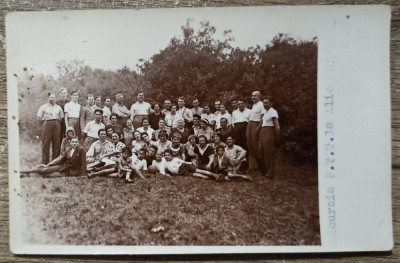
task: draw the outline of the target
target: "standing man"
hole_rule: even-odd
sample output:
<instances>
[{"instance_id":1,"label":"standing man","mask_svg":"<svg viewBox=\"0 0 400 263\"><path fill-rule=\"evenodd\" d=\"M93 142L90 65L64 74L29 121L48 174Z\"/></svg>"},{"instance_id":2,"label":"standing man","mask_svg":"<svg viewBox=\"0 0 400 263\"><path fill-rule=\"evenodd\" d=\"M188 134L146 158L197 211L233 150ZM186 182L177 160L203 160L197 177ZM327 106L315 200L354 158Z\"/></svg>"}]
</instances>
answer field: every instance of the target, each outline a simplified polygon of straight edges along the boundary
<instances>
[{"instance_id":1,"label":"standing man","mask_svg":"<svg viewBox=\"0 0 400 263\"><path fill-rule=\"evenodd\" d=\"M95 112L95 120L89 122L85 127L83 131L83 137L84 141L83 146L85 149L87 151L93 142L99 139L98 135L98 131L101 129L105 129L105 125L101 122L103 113L104 112L100 109L96 109Z\"/></svg>"},{"instance_id":2,"label":"standing man","mask_svg":"<svg viewBox=\"0 0 400 263\"><path fill-rule=\"evenodd\" d=\"M87 104L86 106L81 108L80 119L80 125L81 131L82 133L84 129L89 122L94 120L95 118L94 113L95 115L94 97L92 94L88 94L87 97ZM77 131L76 134L78 133Z\"/></svg>"},{"instance_id":3,"label":"standing man","mask_svg":"<svg viewBox=\"0 0 400 263\"><path fill-rule=\"evenodd\" d=\"M258 164L260 160L260 156L259 145L260 142L259 137L259 131L260 123L262 115L264 108L263 104L260 100L261 95L259 91L253 91L251 99L252 97L253 104L250 115L249 121L246 132L246 137L247 145L249 153L249 171L256 171L260 167Z\"/></svg>"},{"instance_id":4,"label":"standing man","mask_svg":"<svg viewBox=\"0 0 400 263\"><path fill-rule=\"evenodd\" d=\"M260 135L260 146L261 170L261 174L269 178L274 178L274 160L275 142L279 140L280 132L280 127L278 119L278 113L272 106L272 102L271 98L266 98L263 100L264 110L262 116L261 128Z\"/></svg>"},{"instance_id":5,"label":"standing man","mask_svg":"<svg viewBox=\"0 0 400 263\"><path fill-rule=\"evenodd\" d=\"M56 104L60 106L64 113L65 116L65 114L64 110L65 104L69 102L67 98L68 93L67 90L68 89L62 88L59 93L60 95L60 99L56 101ZM66 135L66 127L64 119L63 120L62 118L61 123L60 139L62 142L62 140Z\"/></svg>"},{"instance_id":6,"label":"standing man","mask_svg":"<svg viewBox=\"0 0 400 263\"><path fill-rule=\"evenodd\" d=\"M101 96L97 96L95 99L95 108L102 109L102 108L101 104L102 100Z\"/></svg>"},{"instance_id":7,"label":"standing man","mask_svg":"<svg viewBox=\"0 0 400 263\"><path fill-rule=\"evenodd\" d=\"M185 122L185 126L190 128L192 126L193 116L192 111L186 108L185 106L185 102L183 97L180 97L178 100L178 108L177 113L179 117L183 118Z\"/></svg>"},{"instance_id":8,"label":"standing man","mask_svg":"<svg viewBox=\"0 0 400 263\"><path fill-rule=\"evenodd\" d=\"M105 100L105 106L103 108L103 123L106 125L110 124L110 117L112 113L111 108L111 99L107 97Z\"/></svg>"},{"instance_id":9,"label":"standing man","mask_svg":"<svg viewBox=\"0 0 400 263\"><path fill-rule=\"evenodd\" d=\"M238 109L238 100L234 99L234 101L233 99L231 103L232 111L232 112Z\"/></svg>"},{"instance_id":10,"label":"standing man","mask_svg":"<svg viewBox=\"0 0 400 263\"><path fill-rule=\"evenodd\" d=\"M204 109L200 107L199 106L199 102L197 98L193 100L193 108L191 110L192 112L192 116L193 115L197 114L201 116L202 113L203 115Z\"/></svg>"},{"instance_id":11,"label":"standing man","mask_svg":"<svg viewBox=\"0 0 400 263\"><path fill-rule=\"evenodd\" d=\"M246 150L248 149L246 139L246 132L248 123L250 119L251 110L250 110L245 106L244 101L243 99L238 99L237 101L238 107L239 108L232 112L232 125L234 129L234 136L236 143L236 144L240 146Z\"/></svg>"},{"instance_id":12,"label":"standing man","mask_svg":"<svg viewBox=\"0 0 400 263\"><path fill-rule=\"evenodd\" d=\"M60 144L61 146L60 135L61 126L60 122L64 119L64 115L63 111L60 106L55 103L56 99L56 95L53 93L48 93L48 102L40 107L37 114L37 118L41 123L42 156L42 164L48 164L50 159L49 155L50 147L50 143L52 146L52 159L56 159L60 154Z\"/></svg>"},{"instance_id":13,"label":"standing man","mask_svg":"<svg viewBox=\"0 0 400 263\"><path fill-rule=\"evenodd\" d=\"M123 103L123 101L124 99L122 94L117 94L116 97L116 102L113 106L112 109L112 113L114 113L118 115L118 124L122 126L123 127L125 126L126 122L131 115L130 111L128 109Z\"/></svg>"},{"instance_id":14,"label":"standing man","mask_svg":"<svg viewBox=\"0 0 400 263\"><path fill-rule=\"evenodd\" d=\"M64 109L65 115L65 125L67 129L67 130L71 128L73 129L76 136L80 139L81 135L80 120L80 116L81 106L78 102L79 95L78 92L74 91L72 92L71 93L71 98L72 100L66 104L65 105Z\"/></svg>"},{"instance_id":15,"label":"standing man","mask_svg":"<svg viewBox=\"0 0 400 263\"><path fill-rule=\"evenodd\" d=\"M164 102L164 110L163 108L162 113L165 113L163 114L167 115L171 113L171 100L167 99Z\"/></svg>"},{"instance_id":16,"label":"standing man","mask_svg":"<svg viewBox=\"0 0 400 263\"><path fill-rule=\"evenodd\" d=\"M222 101L217 100L219 101L215 101L215 108L216 112L215 110L214 115L216 115L216 116L220 114L220 109L219 109L221 102Z\"/></svg>"},{"instance_id":17,"label":"standing man","mask_svg":"<svg viewBox=\"0 0 400 263\"><path fill-rule=\"evenodd\" d=\"M139 92L137 96L138 101L132 105L130 111L131 115L131 119L133 122L134 128L136 129L142 126L143 120L144 118L148 119L148 116L151 112L151 106L148 102L144 102L144 94L143 92Z\"/></svg>"}]
</instances>

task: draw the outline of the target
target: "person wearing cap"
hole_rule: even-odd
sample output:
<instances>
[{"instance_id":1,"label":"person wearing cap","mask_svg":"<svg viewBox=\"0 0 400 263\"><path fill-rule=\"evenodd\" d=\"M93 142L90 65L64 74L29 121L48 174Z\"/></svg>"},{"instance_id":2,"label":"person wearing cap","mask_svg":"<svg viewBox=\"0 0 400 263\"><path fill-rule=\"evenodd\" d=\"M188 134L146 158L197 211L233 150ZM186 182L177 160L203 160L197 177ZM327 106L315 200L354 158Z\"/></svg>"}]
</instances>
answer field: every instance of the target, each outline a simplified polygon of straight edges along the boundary
<instances>
[{"instance_id":1,"label":"person wearing cap","mask_svg":"<svg viewBox=\"0 0 400 263\"><path fill-rule=\"evenodd\" d=\"M138 101L132 105L130 110L131 114L131 119L133 122L134 128L136 129L142 126L144 118L148 118L149 114L152 112L151 107L151 106L148 102L144 102L144 94L143 92L139 92L137 96Z\"/></svg>"},{"instance_id":2,"label":"person wearing cap","mask_svg":"<svg viewBox=\"0 0 400 263\"><path fill-rule=\"evenodd\" d=\"M66 130L70 129L71 127L74 131L76 136L80 139L81 135L80 118L81 105L78 103L79 93L75 91L71 91L71 101L65 104L64 108L65 116L65 122Z\"/></svg>"},{"instance_id":3,"label":"person wearing cap","mask_svg":"<svg viewBox=\"0 0 400 263\"><path fill-rule=\"evenodd\" d=\"M40 107L37 114L37 118L41 123L41 129L42 151L42 164L48 164L50 160L50 144L52 147L52 159L57 158L60 154L60 146L61 142L60 137L60 132L61 126L60 121L64 119L64 114L63 110L60 106L55 103L56 97L55 93L48 93L48 102Z\"/></svg>"},{"instance_id":4,"label":"person wearing cap","mask_svg":"<svg viewBox=\"0 0 400 263\"><path fill-rule=\"evenodd\" d=\"M81 131L83 134L83 131L87 124L95 119L95 109L96 109L94 105L94 97L92 94L88 94L87 97L87 104L85 107L81 107L80 118L80 125ZM78 131L74 131L77 133L78 133Z\"/></svg>"},{"instance_id":5,"label":"person wearing cap","mask_svg":"<svg viewBox=\"0 0 400 263\"><path fill-rule=\"evenodd\" d=\"M198 131L198 136L196 137L200 137L202 135L206 137L207 141L211 141L214 135L214 131L213 130L209 125L209 123L207 119L201 119L200 122L200 127L201 127Z\"/></svg>"},{"instance_id":6,"label":"person wearing cap","mask_svg":"<svg viewBox=\"0 0 400 263\"><path fill-rule=\"evenodd\" d=\"M202 113L203 115L204 109L200 107L199 106L199 102L197 98L193 100L193 108L191 109L193 117L196 113L197 114L201 116ZM202 117L198 118L200 119Z\"/></svg>"},{"instance_id":7,"label":"person wearing cap","mask_svg":"<svg viewBox=\"0 0 400 263\"><path fill-rule=\"evenodd\" d=\"M273 103L272 98L268 97L263 100L264 110L262 113L262 120L260 124L260 154L261 162L262 166L260 168L262 175L272 179L274 175L274 154L275 142L279 139L280 131L280 127L278 119L278 112L272 107Z\"/></svg>"},{"instance_id":8,"label":"person wearing cap","mask_svg":"<svg viewBox=\"0 0 400 263\"><path fill-rule=\"evenodd\" d=\"M131 116L131 113L127 107L123 104L124 98L122 94L117 94L116 97L116 102L113 106L112 109L112 113L114 113L118 115L118 124L124 127L128 118Z\"/></svg>"},{"instance_id":9,"label":"person wearing cap","mask_svg":"<svg viewBox=\"0 0 400 263\"><path fill-rule=\"evenodd\" d=\"M61 144L60 153L60 155L63 155L70 147L70 143L72 138L75 137L75 133L73 128L72 127L68 127L66 131L66 136L63 140Z\"/></svg>"},{"instance_id":10,"label":"person wearing cap","mask_svg":"<svg viewBox=\"0 0 400 263\"><path fill-rule=\"evenodd\" d=\"M88 151L93 142L99 139L98 132L101 129L105 129L105 125L101 122L103 114L103 113L102 109L96 109L94 114L95 118L94 120L89 122L85 127L83 131L83 135L82 136L84 140L83 147Z\"/></svg>"},{"instance_id":11,"label":"person wearing cap","mask_svg":"<svg viewBox=\"0 0 400 263\"><path fill-rule=\"evenodd\" d=\"M205 105L204 108L204 112L201 116L201 119L205 119L208 120L209 126L213 129L214 129L216 121L216 115L211 112L211 109L209 105Z\"/></svg>"},{"instance_id":12,"label":"person wearing cap","mask_svg":"<svg viewBox=\"0 0 400 263\"><path fill-rule=\"evenodd\" d=\"M65 111L64 109L65 105L69 102L68 98L67 100L68 92L66 88L61 88L59 92L60 96L60 99L55 102L55 103L61 107L64 113L64 117L65 115ZM60 135L60 143L61 143L66 134L66 129L65 118L63 118L60 123L61 124Z\"/></svg>"},{"instance_id":13,"label":"person wearing cap","mask_svg":"<svg viewBox=\"0 0 400 263\"><path fill-rule=\"evenodd\" d=\"M189 129L185 127L185 122L183 118L179 118L177 121L177 127L172 129L171 131L171 135L174 136L176 136L180 138L180 143L184 144L187 143L188 139L188 138L191 133Z\"/></svg>"},{"instance_id":14,"label":"person wearing cap","mask_svg":"<svg viewBox=\"0 0 400 263\"><path fill-rule=\"evenodd\" d=\"M262 115L264 108L263 103L260 101L261 95L259 91L254 91L252 94L252 98L253 104L250 115L249 121L246 132L247 145L248 149L249 157L249 171L257 171L260 166L259 164L260 160L260 155L259 146L260 142L259 137L259 128Z\"/></svg>"}]
</instances>

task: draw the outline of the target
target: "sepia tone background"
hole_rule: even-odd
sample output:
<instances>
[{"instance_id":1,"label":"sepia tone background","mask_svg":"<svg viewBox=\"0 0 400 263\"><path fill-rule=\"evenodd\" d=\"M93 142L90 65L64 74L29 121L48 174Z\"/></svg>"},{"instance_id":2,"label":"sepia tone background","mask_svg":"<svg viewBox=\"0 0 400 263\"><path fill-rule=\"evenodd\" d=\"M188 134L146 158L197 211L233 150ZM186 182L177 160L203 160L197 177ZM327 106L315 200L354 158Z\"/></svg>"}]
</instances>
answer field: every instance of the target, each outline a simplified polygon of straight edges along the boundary
<instances>
[{"instance_id":1,"label":"sepia tone background","mask_svg":"<svg viewBox=\"0 0 400 263\"><path fill-rule=\"evenodd\" d=\"M400 250L399 246L400 236L400 181L399 177L400 171L400 70L400 2L396 0L381 1L377 0L302 0L292 1L278 0L252 1L238 0L234 1L222 0L209 1L195 0L190 1L186 0L133 1L129 0L94 0L90 1L66 0L62 1L50 0L25 0L6 0L0 2L0 74L1 78L0 85L0 262L68 262L72 261L85 262L97 260L103 262L134 260L149 260L154 261L167 260L171 261L180 260L235 260L247 261L252 260L280 262L400 262ZM9 249L8 176L8 164L7 117L5 55L5 14L10 11L74 10L97 9L120 9L127 8L134 9L151 8L206 7L239 6L274 5L287 5L288 3L293 5L350 4L390 4L392 8L391 41L391 84L392 106L392 133L393 171L392 175L393 185L393 210L394 248L393 253L362 253L340 254L313 254L281 255L240 255L176 256L125 256L119 257L105 256L101 257L89 256L54 256L50 257L42 256L13 256Z\"/></svg>"}]
</instances>

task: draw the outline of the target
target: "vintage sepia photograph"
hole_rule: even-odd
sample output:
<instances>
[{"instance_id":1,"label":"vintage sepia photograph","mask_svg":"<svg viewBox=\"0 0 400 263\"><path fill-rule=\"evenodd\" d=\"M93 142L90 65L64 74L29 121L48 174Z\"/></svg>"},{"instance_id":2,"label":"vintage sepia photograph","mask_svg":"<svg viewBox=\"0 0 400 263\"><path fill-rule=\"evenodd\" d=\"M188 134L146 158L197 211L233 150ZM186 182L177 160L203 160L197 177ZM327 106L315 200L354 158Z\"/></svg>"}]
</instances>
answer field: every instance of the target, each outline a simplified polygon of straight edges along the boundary
<instances>
[{"instance_id":1,"label":"vintage sepia photograph","mask_svg":"<svg viewBox=\"0 0 400 263\"><path fill-rule=\"evenodd\" d=\"M37 23L25 24L31 41L21 53L32 52L12 75L18 82L19 148L21 199L21 239L24 244L39 245L183 246L321 246L318 187L317 102L318 37L310 28L279 26L281 18L268 16L260 12L252 13L245 9L231 8L221 15L220 11L180 12L147 10L103 13L110 19L101 19L102 13L89 13L93 23L81 23L86 12L66 13L61 12L43 13ZM28 22L32 13L23 17Z\"/></svg>"}]
</instances>

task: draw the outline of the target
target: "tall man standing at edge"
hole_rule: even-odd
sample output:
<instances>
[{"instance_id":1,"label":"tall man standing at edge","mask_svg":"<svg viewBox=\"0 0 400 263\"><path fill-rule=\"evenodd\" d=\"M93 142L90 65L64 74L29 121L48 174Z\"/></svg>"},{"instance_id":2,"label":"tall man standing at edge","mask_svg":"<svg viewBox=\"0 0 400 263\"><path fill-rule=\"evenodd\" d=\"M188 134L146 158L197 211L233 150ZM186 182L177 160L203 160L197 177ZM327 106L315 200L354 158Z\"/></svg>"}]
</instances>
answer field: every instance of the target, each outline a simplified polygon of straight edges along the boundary
<instances>
[{"instance_id":1,"label":"tall man standing at edge","mask_svg":"<svg viewBox=\"0 0 400 263\"><path fill-rule=\"evenodd\" d=\"M75 91L71 92L71 98L72 100L66 104L65 105L64 109L65 115L65 124L67 129L72 128L73 129L75 134L79 139L81 138L80 117L81 105L78 103L79 93Z\"/></svg>"},{"instance_id":2,"label":"tall man standing at edge","mask_svg":"<svg viewBox=\"0 0 400 263\"><path fill-rule=\"evenodd\" d=\"M60 106L65 114L64 108L65 106L69 101L67 98L68 94L67 89L63 88L61 88L59 94L60 92L60 99L56 101L56 104ZM61 124L60 135L60 139L62 142L62 140L66 135L66 128L65 121L66 120L62 119L60 124Z\"/></svg>"},{"instance_id":3,"label":"tall man standing at edge","mask_svg":"<svg viewBox=\"0 0 400 263\"><path fill-rule=\"evenodd\" d=\"M52 159L56 159L60 154L60 149L61 143L60 138L61 126L60 122L64 119L64 115L63 111L60 106L55 103L56 99L56 95L53 93L48 93L48 102L40 107L37 114L37 118L41 123L41 129L42 151L42 164L48 164L50 159L49 155L50 149L50 143L52 146Z\"/></svg>"},{"instance_id":4,"label":"tall man standing at edge","mask_svg":"<svg viewBox=\"0 0 400 263\"><path fill-rule=\"evenodd\" d=\"M113 106L112 109L112 113L114 113L118 115L118 124L122 126L123 127L125 126L126 122L131 115L130 111L128 109L123 103L123 101L124 99L122 94L117 94L116 97L116 102Z\"/></svg>"},{"instance_id":5,"label":"tall man standing at edge","mask_svg":"<svg viewBox=\"0 0 400 263\"><path fill-rule=\"evenodd\" d=\"M238 99L237 101L238 105L238 109L232 112L232 125L234 129L234 136L236 143L236 144L240 146L246 150L248 149L247 144L246 136L246 132L251 113L251 109L250 111L245 105L243 99Z\"/></svg>"},{"instance_id":6,"label":"tall man standing at edge","mask_svg":"<svg viewBox=\"0 0 400 263\"><path fill-rule=\"evenodd\" d=\"M249 153L249 171L257 171L259 166L258 164L260 160L259 133L260 122L264 109L263 103L260 100L261 95L259 91L254 91L252 94L252 98L253 104L250 115L249 121L246 132L247 145Z\"/></svg>"}]
</instances>

